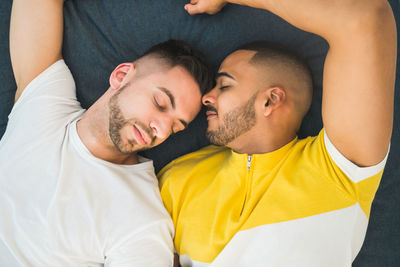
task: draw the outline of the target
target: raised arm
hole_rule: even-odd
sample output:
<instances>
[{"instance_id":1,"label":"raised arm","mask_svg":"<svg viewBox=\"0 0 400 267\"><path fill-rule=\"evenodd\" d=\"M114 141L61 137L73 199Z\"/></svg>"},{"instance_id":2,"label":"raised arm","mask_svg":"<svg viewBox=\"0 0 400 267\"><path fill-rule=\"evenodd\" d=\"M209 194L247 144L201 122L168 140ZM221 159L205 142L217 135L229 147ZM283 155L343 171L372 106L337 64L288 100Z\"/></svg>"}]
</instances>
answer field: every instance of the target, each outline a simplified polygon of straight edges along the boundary
<instances>
[{"instance_id":1,"label":"raised arm","mask_svg":"<svg viewBox=\"0 0 400 267\"><path fill-rule=\"evenodd\" d=\"M390 5L386 0L338 0L334 1L318 0L255 0L249 1L233 0L228 2L269 10L299 28L322 36L328 41L330 48L324 64L322 114L325 130L330 140L341 153L347 158L360 166L369 166L380 162L387 152L392 132L396 53L397 41L395 23ZM215 14L225 5L226 1L200 0L193 0L191 4L184 6L190 14L203 13Z\"/></svg>"},{"instance_id":2,"label":"raised arm","mask_svg":"<svg viewBox=\"0 0 400 267\"><path fill-rule=\"evenodd\" d=\"M24 89L32 80L53 63L62 58L61 53L63 30L63 4L64 0L14 0L12 7L10 27L10 51L12 66L17 86L15 100L16 102Z\"/></svg>"}]
</instances>

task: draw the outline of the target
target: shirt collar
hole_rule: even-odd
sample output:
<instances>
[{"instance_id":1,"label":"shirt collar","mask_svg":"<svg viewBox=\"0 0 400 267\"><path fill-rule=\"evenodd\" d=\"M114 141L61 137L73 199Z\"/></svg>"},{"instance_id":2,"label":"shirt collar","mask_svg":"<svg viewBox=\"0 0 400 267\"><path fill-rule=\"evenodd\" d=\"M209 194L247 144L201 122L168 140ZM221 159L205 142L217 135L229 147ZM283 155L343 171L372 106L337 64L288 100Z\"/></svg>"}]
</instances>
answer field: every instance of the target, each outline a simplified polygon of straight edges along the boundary
<instances>
[{"instance_id":1,"label":"shirt collar","mask_svg":"<svg viewBox=\"0 0 400 267\"><path fill-rule=\"evenodd\" d=\"M247 154L243 154L237 153L230 149L229 161L229 165L235 168L240 168L242 165L250 170L259 170L257 169L269 170L273 169L285 156L288 152L298 140L298 137L295 137L292 141L280 148L271 152L266 153L262 154L253 154L251 155Z\"/></svg>"}]
</instances>

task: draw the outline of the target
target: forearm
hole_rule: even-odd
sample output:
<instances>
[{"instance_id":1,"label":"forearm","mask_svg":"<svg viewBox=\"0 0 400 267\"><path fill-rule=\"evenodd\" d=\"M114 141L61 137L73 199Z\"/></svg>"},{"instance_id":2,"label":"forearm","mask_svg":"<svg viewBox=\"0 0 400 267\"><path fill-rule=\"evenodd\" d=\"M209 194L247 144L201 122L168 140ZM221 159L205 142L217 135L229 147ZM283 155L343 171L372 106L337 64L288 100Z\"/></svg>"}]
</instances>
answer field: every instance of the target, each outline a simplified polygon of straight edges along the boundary
<instances>
[{"instance_id":1,"label":"forearm","mask_svg":"<svg viewBox=\"0 0 400 267\"><path fill-rule=\"evenodd\" d=\"M279 16L293 25L303 30L317 34L323 37L329 41L336 38L337 35L346 35L346 31L350 29L355 25L376 17L383 17L392 12L390 6L386 0L337 0L333 1L319 0L227 0L231 3L248 6L267 10Z\"/></svg>"}]
</instances>

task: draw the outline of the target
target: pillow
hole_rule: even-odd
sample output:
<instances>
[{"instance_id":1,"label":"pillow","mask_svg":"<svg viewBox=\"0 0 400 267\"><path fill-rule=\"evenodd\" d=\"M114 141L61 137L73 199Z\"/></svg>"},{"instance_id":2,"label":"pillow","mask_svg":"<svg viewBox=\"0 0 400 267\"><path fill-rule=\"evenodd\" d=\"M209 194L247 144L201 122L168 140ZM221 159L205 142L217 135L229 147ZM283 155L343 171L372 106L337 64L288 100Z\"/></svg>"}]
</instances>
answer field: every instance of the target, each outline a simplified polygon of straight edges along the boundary
<instances>
[{"instance_id":1,"label":"pillow","mask_svg":"<svg viewBox=\"0 0 400 267\"><path fill-rule=\"evenodd\" d=\"M242 44L259 39L280 42L297 51L307 60L312 70L314 81L314 93L312 106L305 118L299 134L300 137L317 134L322 127L321 113L322 73L325 55L329 48L325 40L315 35L299 30L276 16L266 11L228 4L217 16L205 15L189 16L184 9L185 0L168 0L150 1L128 0L70 0L65 2L64 11L64 33L63 56L75 79L77 88L77 96L83 108L87 108L109 88L108 79L113 69L120 63L134 60L153 45L171 39L182 39L201 51L207 56L215 70L226 56ZM353 266L397 266L400 262L400 182L398 178L400 174L400 120L399 71L396 84L397 88L395 102L395 122L390 154L381 184L372 207L370 224L364 245ZM209 144L204 136L206 125L204 109L184 132L180 132L159 146L142 153L146 157L153 159L157 171L174 158ZM0 137L4 133L7 122L7 117L12 107L16 87L12 72L8 45L9 23L12 0L1 0L0 5L0 79ZM398 0L390 0L398 24L400 11Z\"/></svg>"}]
</instances>

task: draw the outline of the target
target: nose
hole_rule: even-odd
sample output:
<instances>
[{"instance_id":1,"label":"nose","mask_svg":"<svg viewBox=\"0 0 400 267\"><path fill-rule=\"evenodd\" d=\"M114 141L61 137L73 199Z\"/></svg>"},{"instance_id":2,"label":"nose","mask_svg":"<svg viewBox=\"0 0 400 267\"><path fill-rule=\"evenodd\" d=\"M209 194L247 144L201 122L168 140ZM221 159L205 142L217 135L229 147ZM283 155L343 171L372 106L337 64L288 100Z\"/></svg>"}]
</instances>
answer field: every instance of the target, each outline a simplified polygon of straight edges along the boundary
<instances>
[{"instance_id":1,"label":"nose","mask_svg":"<svg viewBox=\"0 0 400 267\"><path fill-rule=\"evenodd\" d=\"M170 136L171 132L171 131L173 123L173 119L171 115L160 112L161 113L156 114L156 115L150 124L150 128L152 129L154 136L163 141L164 140Z\"/></svg>"},{"instance_id":2,"label":"nose","mask_svg":"<svg viewBox=\"0 0 400 267\"><path fill-rule=\"evenodd\" d=\"M214 105L216 101L217 96L217 92L216 88L218 87L214 87L214 88L202 97L202 101L203 105L207 106L208 105Z\"/></svg>"}]
</instances>

